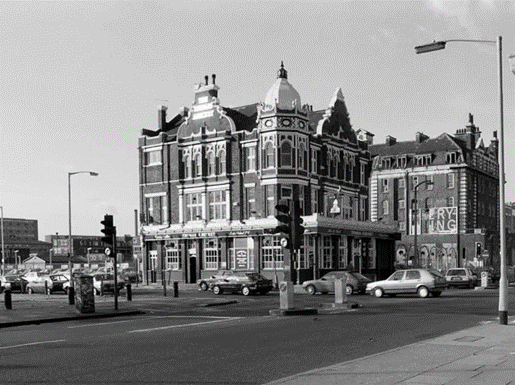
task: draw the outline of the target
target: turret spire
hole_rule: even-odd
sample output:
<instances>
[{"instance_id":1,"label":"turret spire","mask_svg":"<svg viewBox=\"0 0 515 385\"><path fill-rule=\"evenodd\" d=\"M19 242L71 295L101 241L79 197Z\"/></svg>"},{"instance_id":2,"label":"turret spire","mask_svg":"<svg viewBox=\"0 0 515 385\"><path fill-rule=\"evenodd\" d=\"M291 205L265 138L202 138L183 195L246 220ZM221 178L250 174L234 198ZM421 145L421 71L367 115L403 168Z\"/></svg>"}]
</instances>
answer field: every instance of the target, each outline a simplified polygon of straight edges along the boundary
<instances>
[{"instance_id":1,"label":"turret spire","mask_svg":"<svg viewBox=\"0 0 515 385\"><path fill-rule=\"evenodd\" d=\"M284 68L284 65L282 60L281 62L281 67L278 72L278 78L282 78L287 79L287 72Z\"/></svg>"}]
</instances>

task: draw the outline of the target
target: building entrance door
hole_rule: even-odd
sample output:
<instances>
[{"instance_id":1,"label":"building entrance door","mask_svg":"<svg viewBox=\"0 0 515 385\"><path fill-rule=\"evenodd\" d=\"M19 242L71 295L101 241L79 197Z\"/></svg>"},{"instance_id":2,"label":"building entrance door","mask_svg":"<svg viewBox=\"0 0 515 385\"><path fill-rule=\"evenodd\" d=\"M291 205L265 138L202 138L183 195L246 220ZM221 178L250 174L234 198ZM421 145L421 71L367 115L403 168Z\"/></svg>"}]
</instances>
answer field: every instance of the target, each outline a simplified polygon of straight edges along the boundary
<instances>
[{"instance_id":1,"label":"building entrance door","mask_svg":"<svg viewBox=\"0 0 515 385\"><path fill-rule=\"evenodd\" d=\"M196 273L197 259L195 255L189 257L189 283L196 283L197 279Z\"/></svg>"}]
</instances>

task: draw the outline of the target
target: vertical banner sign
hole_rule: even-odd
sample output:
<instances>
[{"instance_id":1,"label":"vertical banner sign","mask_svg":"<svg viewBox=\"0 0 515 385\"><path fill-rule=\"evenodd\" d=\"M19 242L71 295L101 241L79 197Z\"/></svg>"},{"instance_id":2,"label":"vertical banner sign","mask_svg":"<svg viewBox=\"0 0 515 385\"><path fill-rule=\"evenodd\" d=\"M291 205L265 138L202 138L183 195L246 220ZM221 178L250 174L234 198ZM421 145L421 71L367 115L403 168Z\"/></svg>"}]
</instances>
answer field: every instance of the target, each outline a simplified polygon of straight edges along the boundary
<instances>
[{"instance_id":1,"label":"vertical banner sign","mask_svg":"<svg viewBox=\"0 0 515 385\"><path fill-rule=\"evenodd\" d=\"M428 233L433 234L457 234L457 207L436 207L429 209L428 222Z\"/></svg>"},{"instance_id":2,"label":"vertical banner sign","mask_svg":"<svg viewBox=\"0 0 515 385\"><path fill-rule=\"evenodd\" d=\"M236 270L245 270L247 269L248 259L248 254L246 249L240 249L236 251Z\"/></svg>"}]
</instances>

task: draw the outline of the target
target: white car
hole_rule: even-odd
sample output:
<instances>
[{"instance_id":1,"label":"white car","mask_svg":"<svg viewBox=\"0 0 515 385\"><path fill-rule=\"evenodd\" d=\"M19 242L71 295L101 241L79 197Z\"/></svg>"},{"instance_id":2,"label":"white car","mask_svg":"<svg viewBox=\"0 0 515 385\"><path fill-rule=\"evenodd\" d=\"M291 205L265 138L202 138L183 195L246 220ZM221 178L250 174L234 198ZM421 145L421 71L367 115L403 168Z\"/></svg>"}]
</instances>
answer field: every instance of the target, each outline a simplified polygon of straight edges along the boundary
<instances>
[{"instance_id":1,"label":"white car","mask_svg":"<svg viewBox=\"0 0 515 385\"><path fill-rule=\"evenodd\" d=\"M398 270L385 280L372 282L367 285L366 292L371 294L379 298L385 294L393 296L397 294L418 294L422 299L432 295L437 298L447 286L447 282L444 276L437 271L422 269L409 269L407 270Z\"/></svg>"},{"instance_id":2,"label":"white car","mask_svg":"<svg viewBox=\"0 0 515 385\"><path fill-rule=\"evenodd\" d=\"M465 286L469 288L475 287L478 281L477 276L468 268L454 268L447 270L445 277L447 281L449 287L454 286L458 287L459 286Z\"/></svg>"}]
</instances>

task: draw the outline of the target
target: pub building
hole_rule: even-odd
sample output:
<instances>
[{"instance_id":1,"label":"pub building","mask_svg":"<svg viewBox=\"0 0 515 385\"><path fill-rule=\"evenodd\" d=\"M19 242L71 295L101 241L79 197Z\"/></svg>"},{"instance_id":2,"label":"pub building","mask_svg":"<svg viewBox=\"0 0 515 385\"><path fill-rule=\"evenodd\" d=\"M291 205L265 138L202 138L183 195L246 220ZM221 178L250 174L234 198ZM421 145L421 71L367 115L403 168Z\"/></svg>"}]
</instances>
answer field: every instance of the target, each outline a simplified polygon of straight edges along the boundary
<instances>
[{"instance_id":1,"label":"pub building","mask_svg":"<svg viewBox=\"0 0 515 385\"><path fill-rule=\"evenodd\" d=\"M177 115L168 117L166 106L158 106L158 130L143 129L139 142L140 234L142 239L144 279L148 284L163 280L195 283L197 279L209 276L218 270L255 271L277 282L283 280L283 250L280 244L280 236L269 232L278 225L275 206L281 198L299 200L304 225L306 229L297 258L292 267L292 280L296 283L319 277L328 271L347 269L360 272L374 279L387 277L394 270L395 242L400 236L395 227L381 222L369 220L369 181L371 161L367 140L372 134L363 130L355 131L351 125L341 89L336 90L327 109L314 111L311 105L301 103L300 95L289 82L287 72L282 62L276 78L262 102L236 107L223 107L220 103L215 75L195 87L192 108L183 107Z\"/></svg>"}]
</instances>

